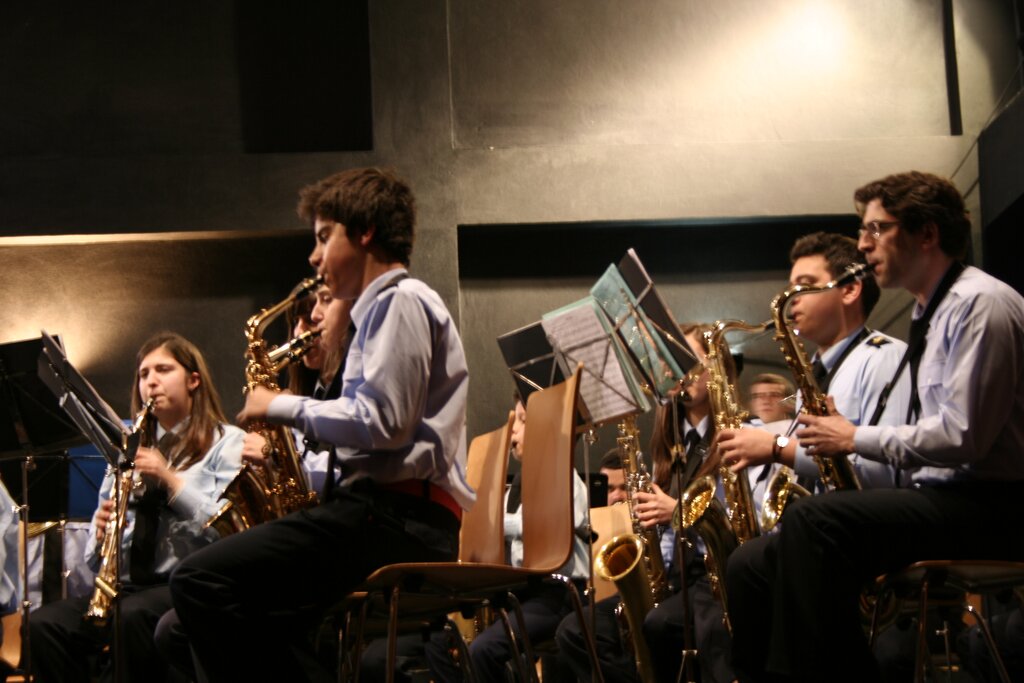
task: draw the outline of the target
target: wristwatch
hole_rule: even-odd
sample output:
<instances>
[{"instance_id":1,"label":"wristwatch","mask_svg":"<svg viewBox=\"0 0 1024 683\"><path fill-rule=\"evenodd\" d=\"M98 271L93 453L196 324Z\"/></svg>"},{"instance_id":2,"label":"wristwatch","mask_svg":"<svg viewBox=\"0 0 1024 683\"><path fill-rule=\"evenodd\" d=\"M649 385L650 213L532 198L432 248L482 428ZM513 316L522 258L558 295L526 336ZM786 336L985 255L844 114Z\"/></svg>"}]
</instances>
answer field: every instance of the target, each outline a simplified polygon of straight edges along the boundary
<instances>
[{"instance_id":1,"label":"wristwatch","mask_svg":"<svg viewBox=\"0 0 1024 683\"><path fill-rule=\"evenodd\" d=\"M790 439L783 435L776 435L773 445L772 452L772 461L776 463L781 463L781 451L788 446Z\"/></svg>"}]
</instances>

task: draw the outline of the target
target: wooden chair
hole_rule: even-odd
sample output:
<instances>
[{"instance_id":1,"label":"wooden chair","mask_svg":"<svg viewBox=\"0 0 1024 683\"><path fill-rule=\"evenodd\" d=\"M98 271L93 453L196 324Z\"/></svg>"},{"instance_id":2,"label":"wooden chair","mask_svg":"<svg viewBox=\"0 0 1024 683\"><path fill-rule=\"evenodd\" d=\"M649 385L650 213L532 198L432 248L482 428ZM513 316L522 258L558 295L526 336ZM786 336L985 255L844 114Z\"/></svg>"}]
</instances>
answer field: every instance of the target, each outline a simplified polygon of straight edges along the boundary
<instances>
[{"instance_id":1,"label":"wooden chair","mask_svg":"<svg viewBox=\"0 0 1024 683\"><path fill-rule=\"evenodd\" d=\"M387 596L389 620L387 681L393 681L397 627L400 617L413 612L444 614L458 610L469 610L485 602L503 604L509 592L552 577L571 557L574 537L573 492L573 458L580 369L564 382L531 394L527 403L527 428L523 448L522 478L523 534L523 563L520 568L494 561L463 561L447 563L406 563L386 566L373 573L364 583L363 590L369 595ZM596 657L578 593L568 577L554 577L566 584L596 665ZM515 642L507 615L503 615L510 642ZM364 615L372 600L364 601ZM494 534L503 542L503 533Z\"/></svg>"},{"instance_id":2,"label":"wooden chair","mask_svg":"<svg viewBox=\"0 0 1024 683\"><path fill-rule=\"evenodd\" d=\"M872 646L879 629L880 612L887 596L899 600L917 600L917 635L915 651L915 682L924 683L930 659L927 643L927 615L929 607L935 604L934 595L941 592L943 605L956 607L973 618L978 625L988 647L1000 679L1005 683L1010 683L1010 679L993 638L987 621L966 599L967 594L985 595L1024 586L1024 562L953 560L931 560L914 563L899 571L879 577L876 582L876 599L869 637ZM957 596L951 601L948 596L951 591Z\"/></svg>"},{"instance_id":3,"label":"wooden chair","mask_svg":"<svg viewBox=\"0 0 1024 683\"><path fill-rule=\"evenodd\" d=\"M633 533L633 529L628 504L619 504L617 505L595 508L590 509L591 528L596 536L591 543L591 555L593 561L601 547L609 540L618 535ZM618 590L612 581L595 576L593 581L594 587L594 601L596 602L616 594Z\"/></svg>"},{"instance_id":4,"label":"wooden chair","mask_svg":"<svg viewBox=\"0 0 1024 683\"><path fill-rule=\"evenodd\" d=\"M461 524L458 562L504 563L505 559L505 547L503 531L504 509L504 491L514 414L510 412L504 424L497 429L474 438L468 447L466 473L467 481L476 492L476 501L473 507L464 513ZM352 615L369 609L369 594L364 590L349 595L340 612L345 615L345 625L342 629L339 653L339 678L344 680L350 671L358 679L358 656L367 627L364 616L358 630L352 623ZM405 623L405 630L417 630L427 626L421 619ZM356 661L350 661L354 649Z\"/></svg>"}]
</instances>

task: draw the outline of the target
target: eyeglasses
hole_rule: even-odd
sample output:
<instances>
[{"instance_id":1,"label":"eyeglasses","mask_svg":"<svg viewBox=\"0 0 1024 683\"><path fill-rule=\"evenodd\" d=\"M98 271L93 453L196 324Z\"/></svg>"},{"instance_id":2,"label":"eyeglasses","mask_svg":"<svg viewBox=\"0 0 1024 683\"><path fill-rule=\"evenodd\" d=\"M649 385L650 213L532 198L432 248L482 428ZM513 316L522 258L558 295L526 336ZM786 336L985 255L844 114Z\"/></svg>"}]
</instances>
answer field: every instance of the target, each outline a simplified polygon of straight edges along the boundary
<instances>
[{"instance_id":1,"label":"eyeglasses","mask_svg":"<svg viewBox=\"0 0 1024 683\"><path fill-rule=\"evenodd\" d=\"M750 395L752 400L766 399L771 400L781 401L784 397L784 392L755 392Z\"/></svg>"},{"instance_id":2,"label":"eyeglasses","mask_svg":"<svg viewBox=\"0 0 1024 683\"><path fill-rule=\"evenodd\" d=\"M871 221L861 226L859 230L859 237L870 235L873 240L878 240L885 231L895 226L899 225L899 221Z\"/></svg>"}]
</instances>

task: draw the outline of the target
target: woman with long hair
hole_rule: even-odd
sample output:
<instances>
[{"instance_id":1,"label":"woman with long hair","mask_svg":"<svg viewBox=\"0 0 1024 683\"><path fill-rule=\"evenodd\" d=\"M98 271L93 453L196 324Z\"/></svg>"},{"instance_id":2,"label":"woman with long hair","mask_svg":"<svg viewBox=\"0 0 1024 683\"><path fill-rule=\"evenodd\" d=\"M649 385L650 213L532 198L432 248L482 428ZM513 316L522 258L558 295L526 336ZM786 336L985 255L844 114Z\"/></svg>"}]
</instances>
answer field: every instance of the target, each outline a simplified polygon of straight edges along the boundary
<instances>
[{"instance_id":1,"label":"woman with long hair","mask_svg":"<svg viewBox=\"0 0 1024 683\"><path fill-rule=\"evenodd\" d=\"M119 642L121 651L111 651L109 661L121 663L121 681L162 681L167 668L157 656L152 637L158 619L172 606L167 581L171 571L183 557L217 539L216 532L203 526L218 507L218 495L240 468L243 431L227 423L203 355L192 343L176 333L164 332L147 339L137 354L131 400L132 410L138 415L149 400L153 406L141 424L141 442L134 459L134 472L140 484L130 495L119 553L121 590L105 619L83 619L91 597L72 598L42 606L30 618L32 670L41 682L90 680L89 657L111 641ZM118 473L109 468L101 487L85 559L95 569L100 567L104 536L114 512L113 492ZM121 638L115 641L111 632L114 608L120 611Z\"/></svg>"}]
</instances>

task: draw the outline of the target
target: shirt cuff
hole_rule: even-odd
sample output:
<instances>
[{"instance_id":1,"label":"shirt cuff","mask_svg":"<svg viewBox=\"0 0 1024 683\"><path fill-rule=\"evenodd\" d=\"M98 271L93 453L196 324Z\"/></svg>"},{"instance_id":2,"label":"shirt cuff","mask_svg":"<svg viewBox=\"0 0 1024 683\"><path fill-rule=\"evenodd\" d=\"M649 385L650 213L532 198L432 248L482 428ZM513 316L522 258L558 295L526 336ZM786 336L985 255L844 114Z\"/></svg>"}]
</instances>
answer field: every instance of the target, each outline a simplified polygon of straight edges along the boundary
<instances>
[{"instance_id":1,"label":"shirt cuff","mask_svg":"<svg viewBox=\"0 0 1024 683\"><path fill-rule=\"evenodd\" d=\"M856 453L869 459L880 462L886 462L882 451L881 442L882 433L885 427L881 426L871 426L866 425L856 427L854 438L855 450Z\"/></svg>"},{"instance_id":2,"label":"shirt cuff","mask_svg":"<svg viewBox=\"0 0 1024 683\"><path fill-rule=\"evenodd\" d=\"M287 394L279 394L272 399L267 409L267 420L277 424L282 424L293 425L304 397Z\"/></svg>"},{"instance_id":3,"label":"shirt cuff","mask_svg":"<svg viewBox=\"0 0 1024 683\"><path fill-rule=\"evenodd\" d=\"M812 479L820 476L820 471L815 460L806 452L806 448L798 444L794 456L794 463L793 470L798 476Z\"/></svg>"}]
</instances>

